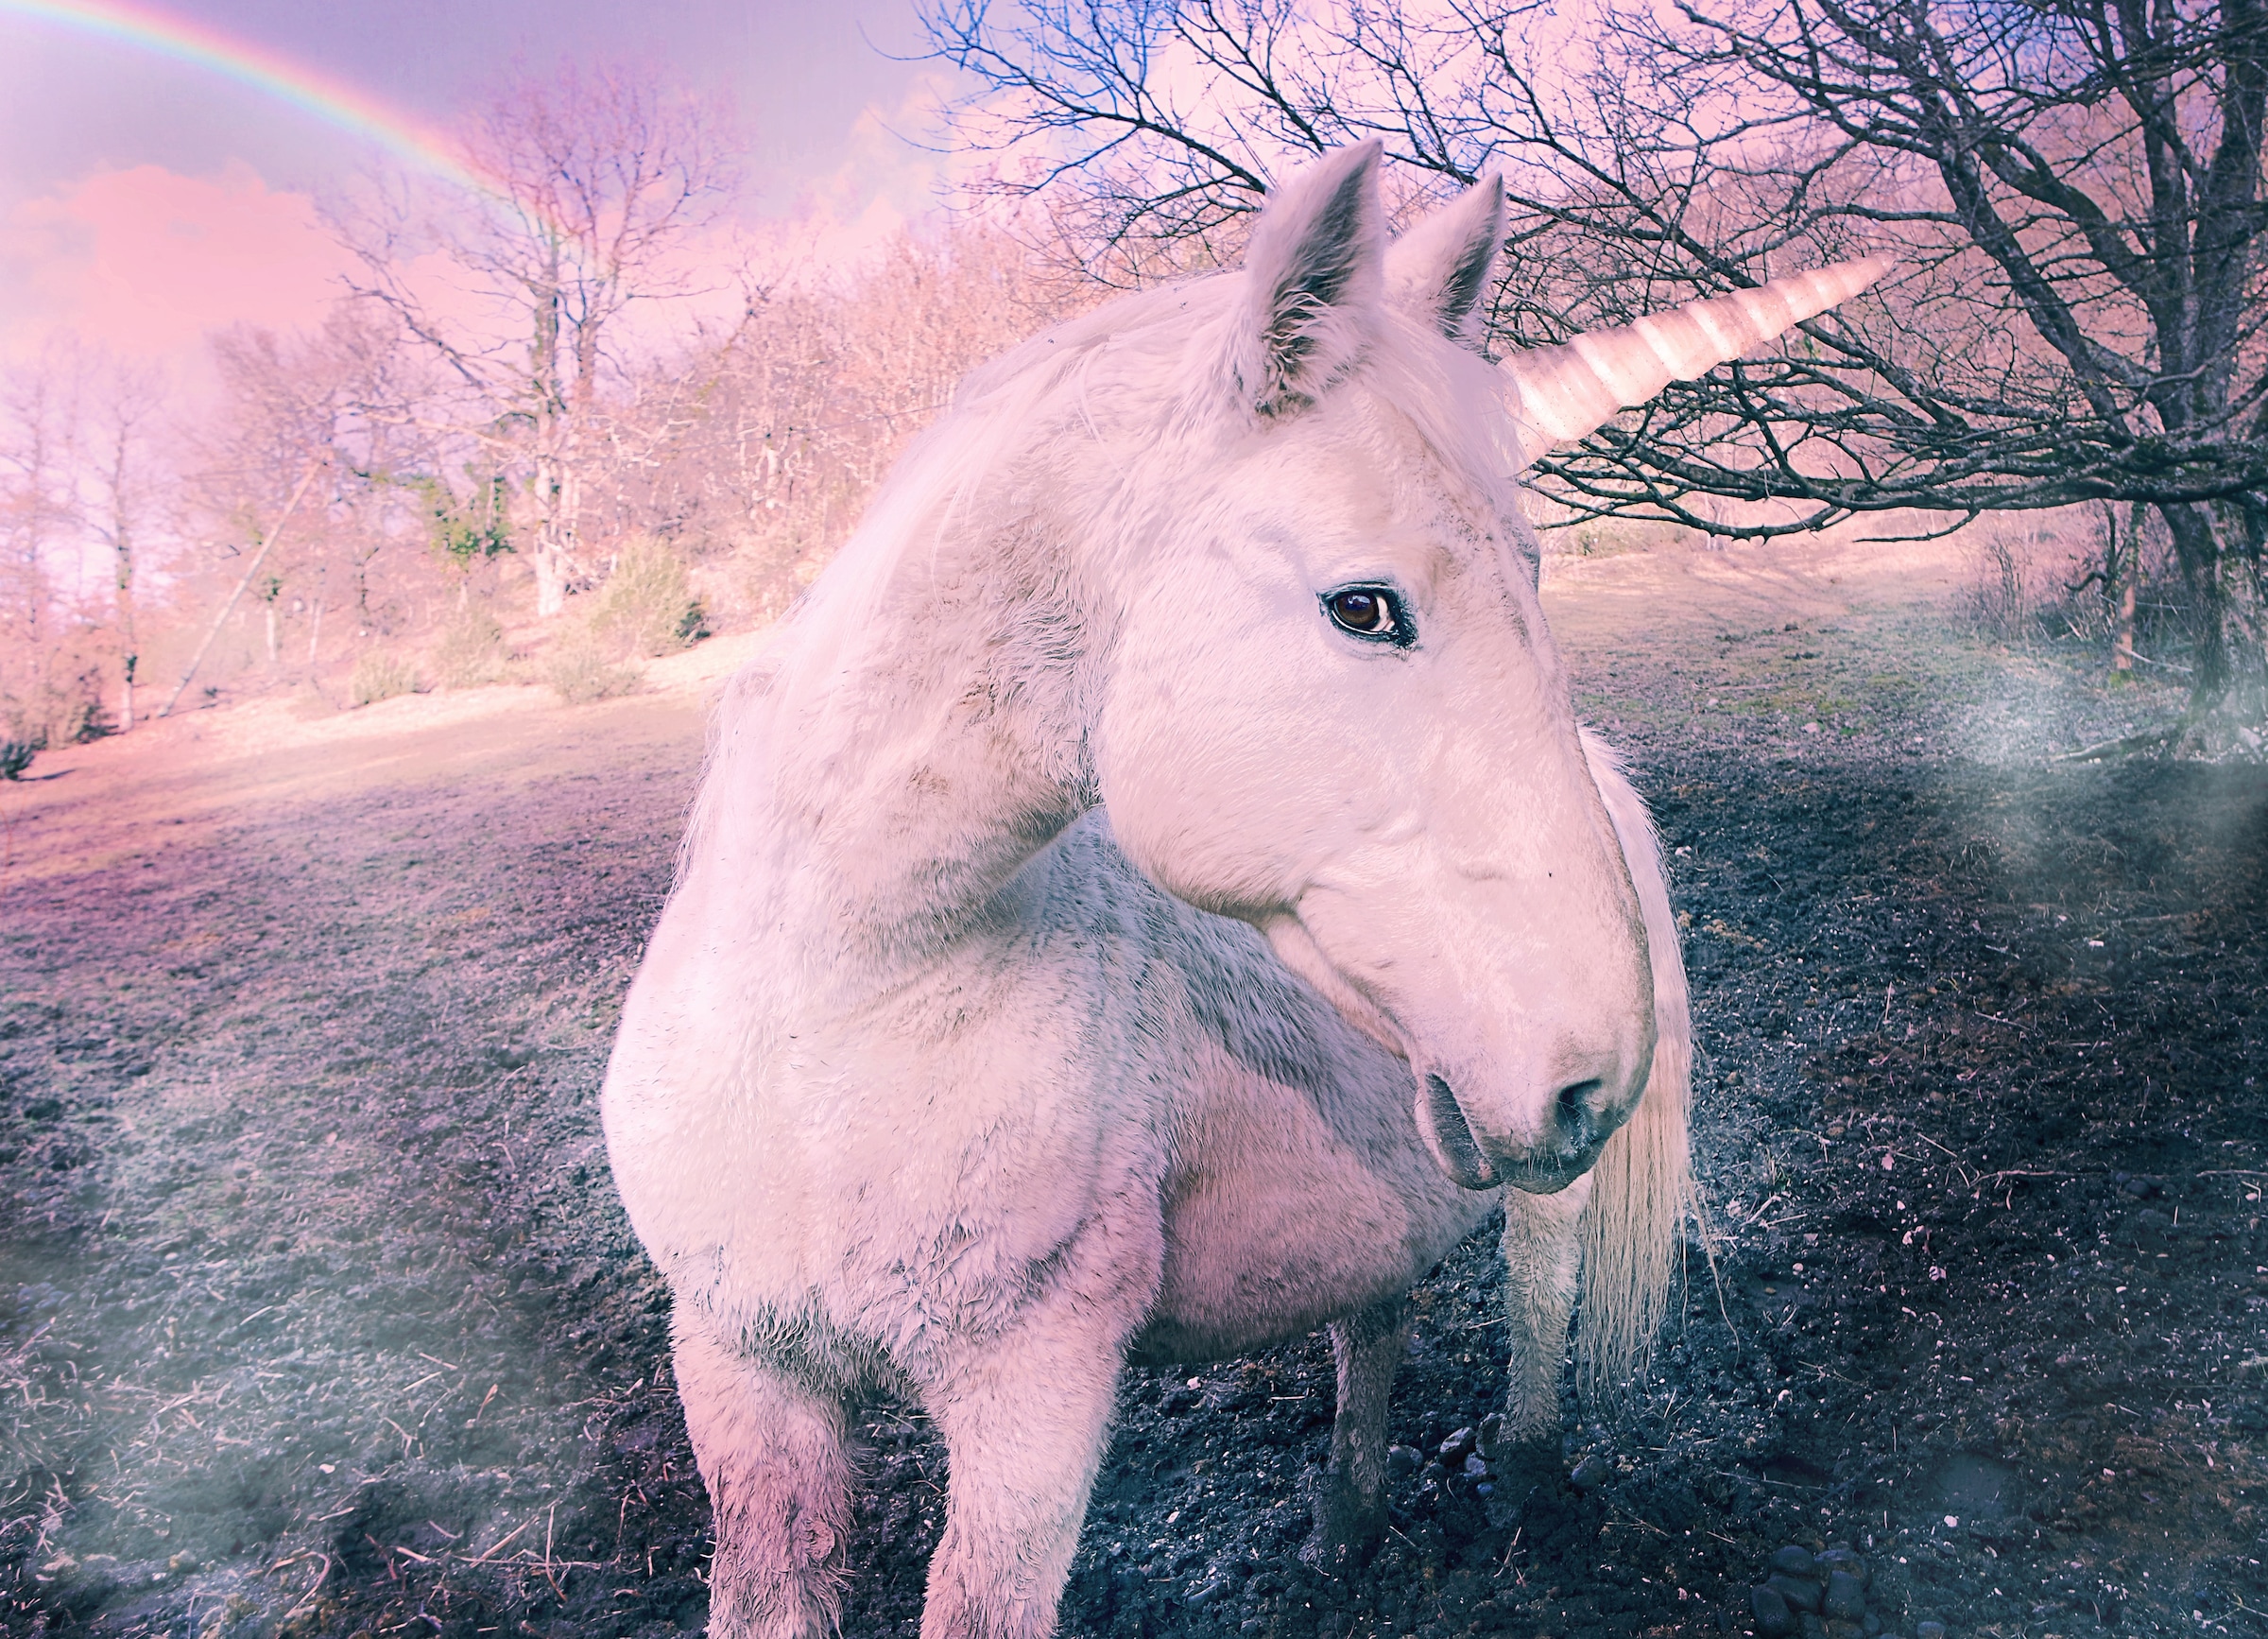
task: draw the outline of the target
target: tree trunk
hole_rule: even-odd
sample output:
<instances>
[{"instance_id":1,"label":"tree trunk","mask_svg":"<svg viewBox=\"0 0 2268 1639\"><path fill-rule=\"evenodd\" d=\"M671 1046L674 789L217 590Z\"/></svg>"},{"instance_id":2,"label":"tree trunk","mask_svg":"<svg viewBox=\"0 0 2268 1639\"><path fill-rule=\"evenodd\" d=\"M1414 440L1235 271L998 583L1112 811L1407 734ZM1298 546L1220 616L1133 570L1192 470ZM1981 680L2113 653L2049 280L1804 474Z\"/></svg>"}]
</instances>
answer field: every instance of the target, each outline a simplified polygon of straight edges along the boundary
<instances>
[{"instance_id":1,"label":"tree trunk","mask_svg":"<svg viewBox=\"0 0 2268 1639\"><path fill-rule=\"evenodd\" d=\"M2233 506L2161 505L2186 581L2197 606L2192 697L2174 750L2175 755L2214 760L2259 760L2268 750L2268 613L2255 553L2247 551L2246 521Z\"/></svg>"},{"instance_id":2,"label":"tree trunk","mask_svg":"<svg viewBox=\"0 0 2268 1639\"><path fill-rule=\"evenodd\" d=\"M2105 501L2103 507L2108 542L2105 562L2105 598L2113 617L2111 681L2114 684L2132 682L2135 662L2134 629L2140 572L2141 515L2139 509ZM2123 543L2122 546L2122 512L2124 519Z\"/></svg>"}]
</instances>

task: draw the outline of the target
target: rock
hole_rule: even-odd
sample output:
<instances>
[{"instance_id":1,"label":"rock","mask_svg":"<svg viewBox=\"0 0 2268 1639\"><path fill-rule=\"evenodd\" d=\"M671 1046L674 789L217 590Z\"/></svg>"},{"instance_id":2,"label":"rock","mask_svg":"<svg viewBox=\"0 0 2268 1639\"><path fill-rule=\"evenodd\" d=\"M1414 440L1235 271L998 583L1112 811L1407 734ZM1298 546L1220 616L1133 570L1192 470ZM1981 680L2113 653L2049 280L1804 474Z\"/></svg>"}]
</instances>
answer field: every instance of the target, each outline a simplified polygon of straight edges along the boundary
<instances>
[{"instance_id":1,"label":"rock","mask_svg":"<svg viewBox=\"0 0 2268 1639\"><path fill-rule=\"evenodd\" d=\"M1604 1453L1594 1452L1586 1456L1575 1467L1570 1476L1570 1482L1577 1492L1588 1493L1600 1488L1611 1477L1613 1471L1612 1463Z\"/></svg>"},{"instance_id":2,"label":"rock","mask_svg":"<svg viewBox=\"0 0 2268 1639\"><path fill-rule=\"evenodd\" d=\"M1812 1579L1777 1573L1769 1579L1768 1585L1778 1589L1792 1608L1800 1612L1817 1613L1821 1612L1824 1591L1820 1583Z\"/></svg>"},{"instance_id":3,"label":"rock","mask_svg":"<svg viewBox=\"0 0 2268 1639\"><path fill-rule=\"evenodd\" d=\"M1820 1616L1808 1612L1798 1613L1798 1631L1803 1639L1828 1639L1827 1627Z\"/></svg>"},{"instance_id":4,"label":"rock","mask_svg":"<svg viewBox=\"0 0 2268 1639\"><path fill-rule=\"evenodd\" d=\"M1758 1634L1763 1639L1781 1639L1794 1633L1796 1627L1795 1617L1781 1594L1768 1583L1751 1590L1751 1605L1756 1619Z\"/></svg>"},{"instance_id":5,"label":"rock","mask_svg":"<svg viewBox=\"0 0 2268 1639\"><path fill-rule=\"evenodd\" d=\"M1862 1590L1870 1585L1870 1568L1863 1558L1848 1547L1835 1545L1815 1557L1816 1574L1830 1576L1839 1571L1857 1579Z\"/></svg>"},{"instance_id":6,"label":"rock","mask_svg":"<svg viewBox=\"0 0 2268 1639\"><path fill-rule=\"evenodd\" d=\"M1468 1454L1463 1459L1461 1471L1468 1478L1480 1479L1486 1478L1489 1472L1486 1462L1483 1457L1476 1451Z\"/></svg>"},{"instance_id":7,"label":"rock","mask_svg":"<svg viewBox=\"0 0 2268 1639\"><path fill-rule=\"evenodd\" d=\"M1923 1621L1916 1624L1916 1639L1947 1639L1947 1630L1943 1623L1934 1621Z\"/></svg>"},{"instance_id":8,"label":"rock","mask_svg":"<svg viewBox=\"0 0 2268 1639\"><path fill-rule=\"evenodd\" d=\"M1879 1615L1870 1611L1862 1618L1861 1630L1865 1639L1875 1639L1883 1631L1883 1625Z\"/></svg>"},{"instance_id":9,"label":"rock","mask_svg":"<svg viewBox=\"0 0 2268 1639\"><path fill-rule=\"evenodd\" d=\"M1423 1463L1422 1455L1414 1448L1403 1445L1391 1445L1386 1455L1385 1469L1388 1479L1396 1482L1404 1481L1417 1473Z\"/></svg>"},{"instance_id":10,"label":"rock","mask_svg":"<svg viewBox=\"0 0 2268 1639\"><path fill-rule=\"evenodd\" d=\"M2124 1193L2138 1199L2156 1199L2163 1193L2163 1182L2152 1176L2115 1172L2112 1180Z\"/></svg>"},{"instance_id":11,"label":"rock","mask_svg":"<svg viewBox=\"0 0 2268 1639\"><path fill-rule=\"evenodd\" d=\"M1823 1621L1823 1628L1828 1639L1864 1639L1864 1630L1857 1621L1829 1617Z\"/></svg>"},{"instance_id":12,"label":"rock","mask_svg":"<svg viewBox=\"0 0 2268 1639\"><path fill-rule=\"evenodd\" d=\"M1855 1623L1864 1615L1865 1608L1864 1587L1856 1577L1844 1570L1836 1569L1830 1574L1826 1586L1821 1610L1825 1617Z\"/></svg>"},{"instance_id":13,"label":"rock","mask_svg":"<svg viewBox=\"0 0 2268 1639\"><path fill-rule=\"evenodd\" d=\"M1492 1414L1484 1419L1477 1431L1479 1449L1486 1458L1498 1458L1506 1454L1510 1442L1505 1418L1501 1414Z\"/></svg>"},{"instance_id":14,"label":"rock","mask_svg":"<svg viewBox=\"0 0 2268 1639\"><path fill-rule=\"evenodd\" d=\"M1438 1447L1438 1453L1445 1466L1454 1468L1462 1464L1465 1458L1474 1451L1478 1442L1476 1432L1472 1427L1461 1427L1445 1439Z\"/></svg>"},{"instance_id":15,"label":"rock","mask_svg":"<svg viewBox=\"0 0 2268 1639\"><path fill-rule=\"evenodd\" d=\"M1769 1570L1800 1579L1810 1579L1818 1575L1815 1559L1811 1551L1797 1544L1789 1544L1776 1551L1768 1562Z\"/></svg>"}]
</instances>

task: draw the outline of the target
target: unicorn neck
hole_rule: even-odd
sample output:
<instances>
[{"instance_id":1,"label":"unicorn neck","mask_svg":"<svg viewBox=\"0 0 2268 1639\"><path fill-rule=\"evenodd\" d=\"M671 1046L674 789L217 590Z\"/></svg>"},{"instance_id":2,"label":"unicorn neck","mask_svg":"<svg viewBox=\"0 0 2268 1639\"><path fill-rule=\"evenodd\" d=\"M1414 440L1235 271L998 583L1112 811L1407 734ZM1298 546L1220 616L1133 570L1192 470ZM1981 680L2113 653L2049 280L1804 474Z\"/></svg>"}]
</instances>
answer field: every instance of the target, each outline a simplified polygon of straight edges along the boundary
<instances>
[{"instance_id":1,"label":"unicorn neck","mask_svg":"<svg viewBox=\"0 0 2268 1639\"><path fill-rule=\"evenodd\" d=\"M717 866L739 895L761 881L765 932L836 1006L902 984L979 926L1001 888L1053 837L1093 803L1074 702L1079 622L1056 578L1022 573L1028 556L988 530L989 539L955 541L924 531L892 552L864 539L848 547L825 589L782 632L773 656L751 671L725 706L719 745L688 860L689 872Z\"/></svg>"}]
</instances>

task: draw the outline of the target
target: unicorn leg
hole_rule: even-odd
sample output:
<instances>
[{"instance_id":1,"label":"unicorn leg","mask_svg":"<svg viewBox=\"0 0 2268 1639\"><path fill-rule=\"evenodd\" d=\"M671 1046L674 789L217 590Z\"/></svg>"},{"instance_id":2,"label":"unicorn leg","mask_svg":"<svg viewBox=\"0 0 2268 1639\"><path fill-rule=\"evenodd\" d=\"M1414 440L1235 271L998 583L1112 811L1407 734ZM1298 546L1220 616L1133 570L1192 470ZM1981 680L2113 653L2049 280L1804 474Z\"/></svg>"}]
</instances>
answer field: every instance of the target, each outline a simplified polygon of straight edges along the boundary
<instances>
[{"instance_id":1,"label":"unicorn leg","mask_svg":"<svg viewBox=\"0 0 2268 1639\"><path fill-rule=\"evenodd\" d=\"M1502 1240L1509 1353L1503 1430L1486 1455L1503 1489L1517 1492L1551 1473L1558 1463L1561 1417L1560 1383L1572 1310L1579 1290L1581 1268L1580 1217L1591 1192L1589 1174L1555 1195L1538 1196L1509 1189L1504 1192L1505 1226Z\"/></svg>"},{"instance_id":2,"label":"unicorn leg","mask_svg":"<svg viewBox=\"0 0 2268 1639\"><path fill-rule=\"evenodd\" d=\"M846 1409L838 1396L816 1391L788 1374L720 1346L694 1326L679 1324L673 1357L696 1457L713 1503L715 1531L709 1632L717 1639L816 1639L836 1630L850 1519Z\"/></svg>"},{"instance_id":3,"label":"unicorn leg","mask_svg":"<svg viewBox=\"0 0 2268 1639\"><path fill-rule=\"evenodd\" d=\"M932 1560L920 1639L1044 1639L1056 1631L1057 1611L1107 1441L1125 1328L1058 1311L1036 1315L939 1383L924 1386L928 1409L947 1446L950 1472L946 1528Z\"/></svg>"},{"instance_id":4,"label":"unicorn leg","mask_svg":"<svg viewBox=\"0 0 2268 1639\"><path fill-rule=\"evenodd\" d=\"M1386 1527L1385 1470L1387 1405L1394 1376L1409 1339L1407 1299L1398 1298L1332 1323L1331 1333L1336 1367L1337 1397L1331 1459L1314 1502L1315 1527L1300 1557L1317 1568L1336 1576L1359 1567Z\"/></svg>"}]
</instances>

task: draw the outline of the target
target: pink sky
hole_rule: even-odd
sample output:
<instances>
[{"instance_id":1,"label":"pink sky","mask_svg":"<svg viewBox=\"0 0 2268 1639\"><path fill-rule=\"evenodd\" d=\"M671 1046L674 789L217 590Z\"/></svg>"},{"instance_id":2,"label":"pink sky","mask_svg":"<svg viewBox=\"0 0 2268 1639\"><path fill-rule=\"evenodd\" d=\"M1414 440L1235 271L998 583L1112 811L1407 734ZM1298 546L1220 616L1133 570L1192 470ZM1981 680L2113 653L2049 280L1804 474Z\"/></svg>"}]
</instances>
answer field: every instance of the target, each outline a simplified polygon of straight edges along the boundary
<instances>
[{"instance_id":1,"label":"pink sky","mask_svg":"<svg viewBox=\"0 0 2268 1639\"><path fill-rule=\"evenodd\" d=\"M139 45L31 21L0 6L0 360L63 330L121 354L198 371L209 331L246 319L285 331L318 322L348 261L319 227L314 198L353 179L373 158L368 145L255 88ZM937 161L883 130L920 129L924 69L884 55L919 49L910 0L849 0L830 8L775 0L683 0L652 15L602 0L406 0L379 9L352 0L157 0L158 7L345 81L429 125L447 127L516 55L639 59L735 99L750 133L754 203L765 239L807 240L810 255L832 262L871 244L928 204Z\"/></svg>"},{"instance_id":2,"label":"pink sky","mask_svg":"<svg viewBox=\"0 0 2268 1639\"><path fill-rule=\"evenodd\" d=\"M0 227L0 274L11 289L9 339L21 340L61 327L128 356L169 355L195 345L212 328L249 319L283 330L312 324L339 291L335 279L347 260L322 233L306 195L273 190L244 162L231 162L216 178L183 176L151 164L92 175L60 194L20 201Z\"/></svg>"}]
</instances>

